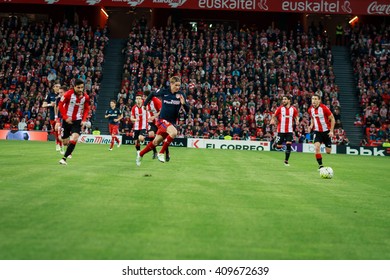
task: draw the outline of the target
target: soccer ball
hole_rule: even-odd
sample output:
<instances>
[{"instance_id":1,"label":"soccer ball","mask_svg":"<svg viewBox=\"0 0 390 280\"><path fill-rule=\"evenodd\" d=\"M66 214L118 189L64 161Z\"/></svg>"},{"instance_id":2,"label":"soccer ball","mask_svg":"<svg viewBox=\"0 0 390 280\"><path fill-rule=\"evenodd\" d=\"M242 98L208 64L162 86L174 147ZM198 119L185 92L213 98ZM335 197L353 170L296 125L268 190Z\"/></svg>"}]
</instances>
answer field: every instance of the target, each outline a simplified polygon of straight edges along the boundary
<instances>
[{"instance_id":1,"label":"soccer ball","mask_svg":"<svg viewBox=\"0 0 390 280\"><path fill-rule=\"evenodd\" d=\"M332 168L330 167L324 167L320 169L320 174L321 178L325 179L329 179L333 178L334 173Z\"/></svg>"}]
</instances>

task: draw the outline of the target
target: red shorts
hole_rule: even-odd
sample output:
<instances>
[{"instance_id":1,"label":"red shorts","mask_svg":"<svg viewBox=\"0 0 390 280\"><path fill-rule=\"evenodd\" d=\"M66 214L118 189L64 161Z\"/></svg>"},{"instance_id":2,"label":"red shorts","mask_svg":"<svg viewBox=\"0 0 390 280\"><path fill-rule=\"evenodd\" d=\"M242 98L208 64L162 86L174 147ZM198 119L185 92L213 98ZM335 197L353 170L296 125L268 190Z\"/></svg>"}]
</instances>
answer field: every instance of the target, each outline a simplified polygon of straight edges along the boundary
<instances>
[{"instance_id":1,"label":"red shorts","mask_svg":"<svg viewBox=\"0 0 390 280\"><path fill-rule=\"evenodd\" d=\"M111 124L109 124L109 131L110 135L115 135L119 134L119 125Z\"/></svg>"},{"instance_id":2,"label":"red shorts","mask_svg":"<svg viewBox=\"0 0 390 280\"><path fill-rule=\"evenodd\" d=\"M163 136L163 138L166 138L168 136L167 129L168 127L172 125L171 123L163 119L159 119L157 122L157 125L158 129L156 134L159 135Z\"/></svg>"}]
</instances>

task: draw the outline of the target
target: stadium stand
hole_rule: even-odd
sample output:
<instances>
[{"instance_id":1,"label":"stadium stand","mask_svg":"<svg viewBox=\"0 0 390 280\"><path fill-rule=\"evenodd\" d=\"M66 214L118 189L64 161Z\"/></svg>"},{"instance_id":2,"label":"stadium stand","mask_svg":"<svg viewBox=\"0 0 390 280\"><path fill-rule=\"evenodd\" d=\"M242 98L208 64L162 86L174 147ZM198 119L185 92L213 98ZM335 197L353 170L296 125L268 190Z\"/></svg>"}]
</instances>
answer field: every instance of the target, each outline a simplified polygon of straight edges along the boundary
<instances>
[{"instance_id":1,"label":"stadium stand","mask_svg":"<svg viewBox=\"0 0 390 280\"><path fill-rule=\"evenodd\" d=\"M231 27L218 24L212 29L206 25L199 29L188 28L181 24L174 23L170 26L141 30L138 24L133 25L128 38L127 46L123 51L125 55L124 74L118 99L127 117L136 92L148 89L154 90L166 86L165 82L170 75L181 75L183 90L187 93L188 101L191 107L188 118L179 121L179 135L220 139L229 136L233 139L270 140L275 136L276 128L268 123L282 96L287 94L292 96L294 106L299 107L301 122L296 133L296 142L310 142L308 107L312 95L315 91L321 95L325 104L339 114L341 109L338 99L338 91L332 66L333 60L329 38L313 24L307 33L300 31L285 31L270 27L264 30L250 29L245 26L238 30ZM333 140L335 144L349 144L339 117L336 134Z\"/></svg>"},{"instance_id":2,"label":"stadium stand","mask_svg":"<svg viewBox=\"0 0 390 280\"><path fill-rule=\"evenodd\" d=\"M358 95L362 113L356 116L355 125L362 127L364 135L361 143L370 146L378 146L383 144L389 137L390 113L389 115L390 95L390 66L389 62L390 58L390 27L385 25L378 26L368 25L356 25L352 32L350 49L355 72L355 76L358 86Z\"/></svg>"},{"instance_id":3,"label":"stadium stand","mask_svg":"<svg viewBox=\"0 0 390 280\"><path fill-rule=\"evenodd\" d=\"M52 131L49 120L49 111L41 106L46 96L50 91L53 83L56 79L69 88L73 85L74 80L78 78L85 80L85 88L91 98L91 108L90 121L94 121L94 113L96 109L102 73L102 65L104 61L104 49L108 41L106 28L93 30L85 20L80 25L76 24L72 25L66 20L60 23L46 22L29 22L17 17L11 17L7 19L3 18L0 23L0 108L2 108L0 119L0 128L6 128L13 124L17 126L23 120L26 130Z\"/></svg>"}]
</instances>

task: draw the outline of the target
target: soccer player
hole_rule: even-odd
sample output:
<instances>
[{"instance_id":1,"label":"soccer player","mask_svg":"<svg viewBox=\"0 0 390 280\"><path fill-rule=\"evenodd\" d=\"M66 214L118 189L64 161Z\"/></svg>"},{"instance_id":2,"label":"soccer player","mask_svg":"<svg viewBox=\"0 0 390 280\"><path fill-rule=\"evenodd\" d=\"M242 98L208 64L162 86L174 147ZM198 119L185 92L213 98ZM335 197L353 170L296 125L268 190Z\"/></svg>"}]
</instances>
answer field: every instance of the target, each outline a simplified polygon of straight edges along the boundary
<instances>
[{"instance_id":1,"label":"soccer player","mask_svg":"<svg viewBox=\"0 0 390 280\"><path fill-rule=\"evenodd\" d=\"M284 165L289 167L289 159L291 152L291 146L293 139L293 125L294 119L297 126L299 123L299 116L298 111L295 107L291 105L291 97L286 95L282 99L282 105L277 108L271 119L270 124L277 124L277 135L276 139L277 149L282 149L282 143L284 142L286 143L286 147Z\"/></svg>"},{"instance_id":2,"label":"soccer player","mask_svg":"<svg viewBox=\"0 0 390 280\"><path fill-rule=\"evenodd\" d=\"M60 152L63 156L65 153L64 146L64 142L61 135L62 122L61 115L58 105L62 97L65 93L67 90L68 89L64 86L61 86L58 93L59 93L56 100L55 115L55 126L54 128L58 135L58 138L60 142ZM69 158L72 156L70 155L67 157Z\"/></svg>"},{"instance_id":3,"label":"soccer player","mask_svg":"<svg viewBox=\"0 0 390 280\"><path fill-rule=\"evenodd\" d=\"M137 156L140 152L140 146L141 142L144 142L147 128L147 123L148 119L147 116L147 112L144 106L143 107L143 103L142 94L137 94L135 102L136 104L132 107L131 112L131 120L134 124L133 129L134 135L133 137L135 141L135 147L137 152Z\"/></svg>"},{"instance_id":4,"label":"soccer player","mask_svg":"<svg viewBox=\"0 0 390 280\"><path fill-rule=\"evenodd\" d=\"M60 139L60 131L56 129L55 130L57 116L58 114L58 107L57 109L58 102L57 102L60 97L59 95L59 91L61 86L59 82L60 81L55 81L53 85L53 89L46 97L42 105L43 108L49 108L50 118L50 124L54 134L56 142L56 151L60 151L63 149L62 146L62 142Z\"/></svg>"},{"instance_id":5,"label":"soccer player","mask_svg":"<svg viewBox=\"0 0 390 280\"><path fill-rule=\"evenodd\" d=\"M64 157L58 162L63 165L67 165L66 161L69 155L71 155L76 145L81 132L82 126L84 126L90 110L90 99L87 93L84 92L84 81L80 79L77 79L74 86L72 90L67 91L61 99L58 106L61 113L63 119L62 138L64 142L68 144Z\"/></svg>"},{"instance_id":6,"label":"soccer player","mask_svg":"<svg viewBox=\"0 0 390 280\"><path fill-rule=\"evenodd\" d=\"M310 130L313 130L314 134L313 136L313 140L315 148L315 156L319 166L319 171L323 166L322 157L320 149L321 143L324 143L326 148L326 153L329 154L331 153L331 144L332 146L331 138L333 137L334 133L335 119L332 113L328 107L321 103L321 97L315 93L312 97L312 104L308 111L311 118Z\"/></svg>"},{"instance_id":7,"label":"soccer player","mask_svg":"<svg viewBox=\"0 0 390 280\"><path fill-rule=\"evenodd\" d=\"M157 134L153 141L148 144L137 156L136 161L137 166L140 166L142 158L145 154L161 143L165 139L166 139L157 157L160 162L165 162L164 154L167 148L176 136L177 134L177 130L174 125L182 107L188 113L189 107L186 101L185 94L180 91L181 81L180 77L176 76L170 77L170 87L151 93L144 102L145 106L149 104L153 97L161 97L162 102L162 106L157 124L158 129Z\"/></svg>"},{"instance_id":8,"label":"soccer player","mask_svg":"<svg viewBox=\"0 0 390 280\"><path fill-rule=\"evenodd\" d=\"M150 141L153 141L158 130L157 125L158 115L159 117L162 105L162 104L161 100L155 96L153 96L150 102L146 105L146 109L148 113L148 134ZM170 161L169 150L168 146L165 152L166 156L166 161ZM157 151L155 146L153 149L153 159L157 158ZM144 91L144 98L146 99L147 97L150 93L150 91Z\"/></svg>"},{"instance_id":9,"label":"soccer player","mask_svg":"<svg viewBox=\"0 0 390 280\"><path fill-rule=\"evenodd\" d=\"M106 109L105 118L108 118L109 124L109 133L110 133L112 137L109 150L110 150L111 152L115 142L117 142L117 147L119 148L121 144L119 139L117 136L119 132L119 123L120 121L123 117L122 113L120 109L116 108L116 101L111 99L110 103L110 107L107 111Z\"/></svg>"}]
</instances>

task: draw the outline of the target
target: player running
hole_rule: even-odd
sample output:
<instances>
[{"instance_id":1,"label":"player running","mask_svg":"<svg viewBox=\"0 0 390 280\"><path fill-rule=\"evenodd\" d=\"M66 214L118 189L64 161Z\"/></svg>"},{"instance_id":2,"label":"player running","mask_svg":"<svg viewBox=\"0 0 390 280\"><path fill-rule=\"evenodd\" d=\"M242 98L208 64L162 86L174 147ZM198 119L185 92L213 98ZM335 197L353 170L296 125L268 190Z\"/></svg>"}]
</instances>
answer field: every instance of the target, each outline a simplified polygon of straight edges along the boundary
<instances>
[{"instance_id":1,"label":"player running","mask_svg":"<svg viewBox=\"0 0 390 280\"><path fill-rule=\"evenodd\" d=\"M78 78L75 82L74 88L66 92L60 101L58 106L62 116L63 120L62 138L64 142L68 144L64 157L58 162L63 165L67 165L66 161L69 155L71 155L76 145L82 129L80 129L84 126L90 110L90 99L87 93L84 92L84 81Z\"/></svg>"},{"instance_id":2,"label":"player running","mask_svg":"<svg viewBox=\"0 0 390 280\"><path fill-rule=\"evenodd\" d=\"M176 123L181 107L188 113L189 107L186 101L185 94L180 91L181 81L180 77L176 76L170 77L170 83L169 88L163 89L156 92L151 92L143 104L147 106L153 97L161 97L162 102L162 106L157 124L158 129L157 134L153 141L148 144L137 156L136 161L137 166L140 166L142 158L145 154L161 143L165 139L166 139L157 157L160 162L165 162L164 154L167 148L177 135L177 130L174 125Z\"/></svg>"},{"instance_id":3,"label":"player running","mask_svg":"<svg viewBox=\"0 0 390 280\"><path fill-rule=\"evenodd\" d=\"M162 104L161 100L155 96L153 96L150 102L145 106L148 113L148 134L150 141L153 141L158 130L157 125L158 115L159 117L162 105ZM167 163L170 159L169 153L169 149L168 146L165 152L166 156ZM157 158L157 150L155 146L153 149L153 159ZM147 97L150 93L150 91L144 91L144 99L148 98Z\"/></svg>"},{"instance_id":4,"label":"player running","mask_svg":"<svg viewBox=\"0 0 390 280\"><path fill-rule=\"evenodd\" d=\"M111 99L110 103L110 107L107 111L106 109L105 118L108 118L109 126L109 132L112 138L111 141L109 151L112 151L115 142L117 142L117 147L119 148L121 144L120 140L117 136L119 133L119 124L120 120L124 117L120 109L116 107L116 101Z\"/></svg>"}]
</instances>

